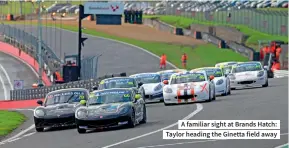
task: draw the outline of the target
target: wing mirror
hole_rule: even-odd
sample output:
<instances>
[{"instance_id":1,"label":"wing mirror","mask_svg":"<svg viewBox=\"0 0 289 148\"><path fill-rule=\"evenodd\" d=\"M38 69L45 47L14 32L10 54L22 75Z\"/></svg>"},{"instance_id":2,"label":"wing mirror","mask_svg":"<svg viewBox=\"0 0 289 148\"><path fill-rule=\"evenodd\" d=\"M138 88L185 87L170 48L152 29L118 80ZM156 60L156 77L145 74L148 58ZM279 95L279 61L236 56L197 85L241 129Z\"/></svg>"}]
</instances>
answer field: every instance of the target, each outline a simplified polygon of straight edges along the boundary
<instances>
[{"instance_id":1,"label":"wing mirror","mask_svg":"<svg viewBox=\"0 0 289 148\"><path fill-rule=\"evenodd\" d=\"M167 85L168 84L168 80L164 80L163 83L163 84Z\"/></svg>"},{"instance_id":2,"label":"wing mirror","mask_svg":"<svg viewBox=\"0 0 289 148\"><path fill-rule=\"evenodd\" d=\"M98 86L94 86L93 89L94 90L98 90Z\"/></svg>"},{"instance_id":3,"label":"wing mirror","mask_svg":"<svg viewBox=\"0 0 289 148\"><path fill-rule=\"evenodd\" d=\"M86 105L86 100L81 100L80 103L82 105Z\"/></svg>"},{"instance_id":4,"label":"wing mirror","mask_svg":"<svg viewBox=\"0 0 289 148\"><path fill-rule=\"evenodd\" d=\"M264 66L264 69L267 70L269 69L268 66Z\"/></svg>"},{"instance_id":5,"label":"wing mirror","mask_svg":"<svg viewBox=\"0 0 289 148\"><path fill-rule=\"evenodd\" d=\"M212 81L214 78L214 76L212 75L208 78Z\"/></svg>"},{"instance_id":6,"label":"wing mirror","mask_svg":"<svg viewBox=\"0 0 289 148\"><path fill-rule=\"evenodd\" d=\"M138 87L140 87L144 84L141 82L140 82L138 83Z\"/></svg>"},{"instance_id":7,"label":"wing mirror","mask_svg":"<svg viewBox=\"0 0 289 148\"><path fill-rule=\"evenodd\" d=\"M141 98L141 95L140 94L136 94L135 97L136 101L137 100Z\"/></svg>"},{"instance_id":8,"label":"wing mirror","mask_svg":"<svg viewBox=\"0 0 289 148\"><path fill-rule=\"evenodd\" d=\"M42 106L43 105L43 101L41 100L37 100L37 104L41 105Z\"/></svg>"}]
</instances>

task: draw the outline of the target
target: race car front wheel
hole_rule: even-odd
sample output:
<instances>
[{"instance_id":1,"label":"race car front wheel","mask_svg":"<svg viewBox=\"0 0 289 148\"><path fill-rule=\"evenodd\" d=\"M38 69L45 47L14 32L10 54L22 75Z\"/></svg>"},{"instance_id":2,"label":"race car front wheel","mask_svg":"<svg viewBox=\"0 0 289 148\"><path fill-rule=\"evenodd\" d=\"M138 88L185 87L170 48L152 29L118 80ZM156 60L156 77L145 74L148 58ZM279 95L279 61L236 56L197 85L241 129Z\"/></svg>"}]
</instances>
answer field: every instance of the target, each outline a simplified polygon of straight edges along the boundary
<instances>
[{"instance_id":1,"label":"race car front wheel","mask_svg":"<svg viewBox=\"0 0 289 148\"><path fill-rule=\"evenodd\" d=\"M86 129L79 128L79 126L77 126L77 129L78 133L83 134L81 133L86 133Z\"/></svg>"},{"instance_id":2,"label":"race car front wheel","mask_svg":"<svg viewBox=\"0 0 289 148\"><path fill-rule=\"evenodd\" d=\"M141 122L139 123L146 123L147 119L146 107L147 106L143 105L143 118Z\"/></svg>"},{"instance_id":3,"label":"race car front wheel","mask_svg":"<svg viewBox=\"0 0 289 148\"><path fill-rule=\"evenodd\" d=\"M128 127L130 128L134 128L136 125L135 112L133 109L131 115L129 122L128 120Z\"/></svg>"},{"instance_id":4,"label":"race car front wheel","mask_svg":"<svg viewBox=\"0 0 289 148\"><path fill-rule=\"evenodd\" d=\"M40 127L35 127L36 131L39 132L43 132L44 130L44 128Z\"/></svg>"},{"instance_id":5,"label":"race car front wheel","mask_svg":"<svg viewBox=\"0 0 289 148\"><path fill-rule=\"evenodd\" d=\"M264 87L268 87L268 79L264 85L261 86Z\"/></svg>"}]
</instances>

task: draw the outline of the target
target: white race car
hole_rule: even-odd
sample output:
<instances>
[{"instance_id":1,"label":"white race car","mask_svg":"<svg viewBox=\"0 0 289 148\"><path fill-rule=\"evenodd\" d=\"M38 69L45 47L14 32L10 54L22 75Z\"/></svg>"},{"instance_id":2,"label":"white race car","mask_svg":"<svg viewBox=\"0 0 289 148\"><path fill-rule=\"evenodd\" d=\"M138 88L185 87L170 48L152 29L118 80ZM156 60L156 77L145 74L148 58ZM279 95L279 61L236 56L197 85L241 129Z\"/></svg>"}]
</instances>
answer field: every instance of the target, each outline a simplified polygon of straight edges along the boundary
<instances>
[{"instance_id":1,"label":"white race car","mask_svg":"<svg viewBox=\"0 0 289 148\"><path fill-rule=\"evenodd\" d=\"M164 103L166 105L188 103L199 101L211 101L216 99L215 88L214 81L213 83L214 76L210 76L209 80L207 75L205 71L191 72L186 72L179 73L173 74L170 79L171 80L163 80L165 85L163 89Z\"/></svg>"},{"instance_id":2,"label":"white race car","mask_svg":"<svg viewBox=\"0 0 289 148\"><path fill-rule=\"evenodd\" d=\"M215 85L215 89L216 95L220 95L224 96L229 95L231 94L230 83L230 79L225 75L221 69L222 68L212 67L205 67L201 68L191 70L193 71L199 71L201 70L206 71L208 77L209 76L213 75L214 76L214 80L213 80Z\"/></svg>"},{"instance_id":3,"label":"white race car","mask_svg":"<svg viewBox=\"0 0 289 148\"><path fill-rule=\"evenodd\" d=\"M260 62L256 62L252 61L250 62L245 62L238 64L234 65L230 74L229 73L230 83L231 89L233 90L237 88L252 87L260 86L265 87L269 86L268 85L268 79L266 70L264 70L261 63Z\"/></svg>"},{"instance_id":4,"label":"white race car","mask_svg":"<svg viewBox=\"0 0 289 148\"><path fill-rule=\"evenodd\" d=\"M172 74L180 72L188 71L184 69L172 69L170 70L165 70L157 72L157 73L161 75L162 82L164 80L169 80Z\"/></svg>"},{"instance_id":5,"label":"white race car","mask_svg":"<svg viewBox=\"0 0 289 148\"><path fill-rule=\"evenodd\" d=\"M162 83L160 74L156 73L138 73L140 74L136 74L129 76L135 78L137 82L141 85L139 89L139 91L143 97L146 102L156 102L163 101L163 83Z\"/></svg>"}]
</instances>

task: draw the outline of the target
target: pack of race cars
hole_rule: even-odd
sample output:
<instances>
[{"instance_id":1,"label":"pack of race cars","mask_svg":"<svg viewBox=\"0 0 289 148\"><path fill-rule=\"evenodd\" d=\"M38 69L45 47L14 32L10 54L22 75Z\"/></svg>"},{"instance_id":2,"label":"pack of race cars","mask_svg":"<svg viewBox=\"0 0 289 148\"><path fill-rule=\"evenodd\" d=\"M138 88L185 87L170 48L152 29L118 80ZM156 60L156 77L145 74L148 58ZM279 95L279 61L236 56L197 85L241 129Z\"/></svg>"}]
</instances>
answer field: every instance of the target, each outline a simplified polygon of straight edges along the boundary
<instances>
[{"instance_id":1,"label":"pack of race cars","mask_svg":"<svg viewBox=\"0 0 289 148\"><path fill-rule=\"evenodd\" d=\"M146 104L150 102L163 102L166 106L170 105L205 101L208 102L215 100L217 96L223 96L230 95L232 90L239 88L252 87L259 86L264 87L268 87L268 80L267 71L260 62L250 62L227 62L215 64L215 67L204 67L190 70L178 69L168 70L152 73L141 73L132 75L128 77L117 77L105 79L100 82L98 86L94 87L95 90L91 92L83 88L72 88L59 90L48 93L44 101L36 101L40 106L34 110L34 119L36 131L40 132L44 131L44 128L51 127L76 126L79 133L84 133L88 130L93 129L99 129L123 126L134 128L137 124L146 123L147 117Z\"/></svg>"}]
</instances>

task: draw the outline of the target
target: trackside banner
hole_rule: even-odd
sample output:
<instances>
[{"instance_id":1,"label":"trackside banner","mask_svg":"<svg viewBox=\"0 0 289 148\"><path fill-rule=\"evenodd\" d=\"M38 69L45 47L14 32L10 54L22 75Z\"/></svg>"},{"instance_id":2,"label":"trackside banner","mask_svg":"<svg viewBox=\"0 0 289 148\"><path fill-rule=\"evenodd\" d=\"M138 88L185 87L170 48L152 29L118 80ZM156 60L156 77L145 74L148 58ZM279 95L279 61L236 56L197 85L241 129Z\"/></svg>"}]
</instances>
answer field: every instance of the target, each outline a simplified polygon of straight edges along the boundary
<instances>
[{"instance_id":1,"label":"trackside banner","mask_svg":"<svg viewBox=\"0 0 289 148\"><path fill-rule=\"evenodd\" d=\"M84 7L84 13L87 14L105 15L122 15L124 11L124 4L119 2L85 2Z\"/></svg>"}]
</instances>

